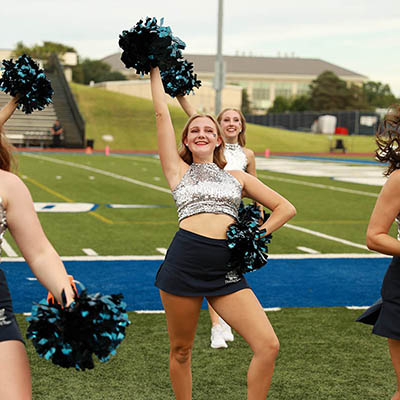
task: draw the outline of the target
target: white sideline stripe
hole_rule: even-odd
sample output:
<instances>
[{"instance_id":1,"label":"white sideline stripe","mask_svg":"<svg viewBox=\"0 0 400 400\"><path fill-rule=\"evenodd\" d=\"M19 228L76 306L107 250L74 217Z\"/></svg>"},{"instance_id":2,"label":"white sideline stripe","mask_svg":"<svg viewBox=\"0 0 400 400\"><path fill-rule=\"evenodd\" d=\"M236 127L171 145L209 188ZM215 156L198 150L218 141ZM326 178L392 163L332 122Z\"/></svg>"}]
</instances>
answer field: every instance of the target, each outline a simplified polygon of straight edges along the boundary
<instances>
[{"instance_id":1,"label":"white sideline stripe","mask_svg":"<svg viewBox=\"0 0 400 400\"><path fill-rule=\"evenodd\" d=\"M139 314L165 314L165 311L163 310L137 310L133 311Z\"/></svg>"},{"instance_id":2,"label":"white sideline stripe","mask_svg":"<svg viewBox=\"0 0 400 400\"><path fill-rule=\"evenodd\" d=\"M40 159L51 162L83 169L114 178L120 180L134 184L146 187L166 193L171 194L170 190L159 186L147 183L140 181L104 170L80 164L62 160L54 159L49 157L26 153L22 153L23 155L34 158Z\"/></svg>"},{"instance_id":3,"label":"white sideline stripe","mask_svg":"<svg viewBox=\"0 0 400 400\"><path fill-rule=\"evenodd\" d=\"M165 248L156 248L157 251L164 255L167 253L167 249Z\"/></svg>"},{"instance_id":4,"label":"white sideline stripe","mask_svg":"<svg viewBox=\"0 0 400 400\"><path fill-rule=\"evenodd\" d=\"M347 309L352 310L360 310L367 309L371 306L346 306Z\"/></svg>"},{"instance_id":5,"label":"white sideline stripe","mask_svg":"<svg viewBox=\"0 0 400 400\"><path fill-rule=\"evenodd\" d=\"M33 277L27 277L26 279L29 281L37 281L37 278Z\"/></svg>"},{"instance_id":6,"label":"white sideline stripe","mask_svg":"<svg viewBox=\"0 0 400 400\"><path fill-rule=\"evenodd\" d=\"M308 186L342 192L356 194L373 197L378 197L377 193L366 192L357 190L349 189L335 186L313 183L305 181L286 178L276 177L268 175L262 174L258 174L259 177L262 177L268 179L275 180L283 182L291 183Z\"/></svg>"},{"instance_id":7,"label":"white sideline stripe","mask_svg":"<svg viewBox=\"0 0 400 400\"><path fill-rule=\"evenodd\" d=\"M320 252L316 250L306 247L302 246L295 247L297 248L297 249L306 253L313 254L320 254Z\"/></svg>"},{"instance_id":8,"label":"white sideline stripe","mask_svg":"<svg viewBox=\"0 0 400 400\"><path fill-rule=\"evenodd\" d=\"M279 307L273 307L269 308L263 308L264 311L272 312L275 311L279 311L282 309Z\"/></svg>"},{"instance_id":9,"label":"white sideline stripe","mask_svg":"<svg viewBox=\"0 0 400 400\"><path fill-rule=\"evenodd\" d=\"M117 158L126 159L135 161L158 162L159 162L159 157L157 156L134 156L128 155L126 156L118 154L110 154L110 156Z\"/></svg>"},{"instance_id":10,"label":"white sideline stripe","mask_svg":"<svg viewBox=\"0 0 400 400\"><path fill-rule=\"evenodd\" d=\"M13 257L18 257L18 255L13 249L7 241L3 238L2 240L2 244L1 246L3 251L8 255L6 256Z\"/></svg>"},{"instance_id":11,"label":"white sideline stripe","mask_svg":"<svg viewBox=\"0 0 400 400\"><path fill-rule=\"evenodd\" d=\"M362 259L391 258L391 256L377 253L337 253L315 254L272 254L267 257L270 259L331 259ZM131 255L127 256L63 256L60 258L64 261L132 261L151 260L160 261L164 260L164 256L160 255L144 256L138 256ZM4 257L0 260L3 262L25 262L24 257Z\"/></svg>"},{"instance_id":12,"label":"white sideline stripe","mask_svg":"<svg viewBox=\"0 0 400 400\"><path fill-rule=\"evenodd\" d=\"M328 235L302 227L289 224L285 224L284 226L288 228L296 230L316 236L326 239L334 241L347 245L362 249L369 250L367 246L363 245L339 238L334 236Z\"/></svg>"},{"instance_id":13,"label":"white sideline stripe","mask_svg":"<svg viewBox=\"0 0 400 400\"><path fill-rule=\"evenodd\" d=\"M31 316L31 312L24 312L23 315L26 316Z\"/></svg>"},{"instance_id":14,"label":"white sideline stripe","mask_svg":"<svg viewBox=\"0 0 400 400\"><path fill-rule=\"evenodd\" d=\"M82 250L86 255L93 256L98 256L98 253L93 250L94 249L88 248L83 248Z\"/></svg>"}]
</instances>

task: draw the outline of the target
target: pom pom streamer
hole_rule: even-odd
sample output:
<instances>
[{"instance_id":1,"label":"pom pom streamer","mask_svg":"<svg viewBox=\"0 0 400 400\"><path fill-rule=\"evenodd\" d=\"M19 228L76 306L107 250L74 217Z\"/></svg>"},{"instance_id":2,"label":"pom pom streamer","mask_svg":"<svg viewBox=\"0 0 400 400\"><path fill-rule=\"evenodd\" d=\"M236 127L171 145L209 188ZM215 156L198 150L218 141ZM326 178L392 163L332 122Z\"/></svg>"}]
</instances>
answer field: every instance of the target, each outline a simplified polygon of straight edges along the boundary
<instances>
[{"instance_id":1,"label":"pom pom streamer","mask_svg":"<svg viewBox=\"0 0 400 400\"><path fill-rule=\"evenodd\" d=\"M265 229L259 230L258 227L262 221L260 209L255 203L245 207L242 202L239 209L238 222L232 224L228 227L227 234L227 243L232 252L231 258L228 264L229 270L235 270L242 274L254 271L262 267L266 264L268 256L267 254L268 250L267 244L271 241L272 235L266 233ZM269 214L264 214L264 222L268 219Z\"/></svg>"},{"instance_id":2,"label":"pom pom streamer","mask_svg":"<svg viewBox=\"0 0 400 400\"><path fill-rule=\"evenodd\" d=\"M13 96L18 98L18 106L24 113L29 114L36 110L43 110L51 101L52 96L54 92L49 81L46 77L43 70L33 61L31 57L24 54L18 58L16 62L11 59L2 61L3 67L2 66L3 74L0 80L0 90Z\"/></svg>"},{"instance_id":3,"label":"pom pom streamer","mask_svg":"<svg viewBox=\"0 0 400 400\"><path fill-rule=\"evenodd\" d=\"M188 95L192 92L194 88L199 88L201 85L201 81L197 79L197 75L193 73L193 63L189 62L185 60L178 60L176 64L169 69L164 71L161 71L161 75L164 87L165 92L172 97Z\"/></svg>"},{"instance_id":4,"label":"pom pom streamer","mask_svg":"<svg viewBox=\"0 0 400 400\"><path fill-rule=\"evenodd\" d=\"M27 317L29 324L26 337L31 340L39 355L59 366L66 368L73 367L77 370L94 369L93 354L102 362L109 360L111 354L116 354L116 349L125 337L125 329L130 323L126 310L126 305L122 300L122 295L87 294L87 289L83 289L79 296L75 295L75 301L68 307L64 308L59 304L49 303L44 299L33 306L31 316Z\"/></svg>"},{"instance_id":5,"label":"pom pom streamer","mask_svg":"<svg viewBox=\"0 0 400 400\"><path fill-rule=\"evenodd\" d=\"M163 17L160 21L160 25L157 24L157 19L147 17L145 22L141 19L134 27L129 30L124 30L119 37L119 45L123 50L121 58L127 69L131 67L136 69L136 73L141 75L148 74L152 67L160 67L161 70L167 70L173 66L182 56L181 50L186 47L185 43L177 37L173 36L170 27L163 27Z\"/></svg>"}]
</instances>

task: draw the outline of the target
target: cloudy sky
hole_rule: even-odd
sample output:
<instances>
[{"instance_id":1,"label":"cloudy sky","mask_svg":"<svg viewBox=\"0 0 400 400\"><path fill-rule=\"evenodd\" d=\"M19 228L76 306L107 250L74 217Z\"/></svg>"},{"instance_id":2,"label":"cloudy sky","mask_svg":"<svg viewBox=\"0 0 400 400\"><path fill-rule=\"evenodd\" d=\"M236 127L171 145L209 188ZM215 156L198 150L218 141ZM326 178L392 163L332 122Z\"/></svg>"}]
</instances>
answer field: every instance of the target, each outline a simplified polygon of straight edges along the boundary
<instances>
[{"instance_id":1,"label":"cloudy sky","mask_svg":"<svg viewBox=\"0 0 400 400\"><path fill-rule=\"evenodd\" d=\"M400 98L400 0L274 0L224 0L223 53L229 55L242 54L260 56L294 55L298 57L322 59L367 76L372 80L390 84L393 92ZM145 1L131 0L19 0L5 3L0 10L1 24L0 49L12 49L19 40L30 46L45 40L60 42L74 47L82 57L98 59L119 51L118 36L120 32L133 26L139 19L147 16L164 17L166 25L170 26L175 34L187 43L186 53L214 54L216 50L218 0L149 0Z\"/></svg>"}]
</instances>

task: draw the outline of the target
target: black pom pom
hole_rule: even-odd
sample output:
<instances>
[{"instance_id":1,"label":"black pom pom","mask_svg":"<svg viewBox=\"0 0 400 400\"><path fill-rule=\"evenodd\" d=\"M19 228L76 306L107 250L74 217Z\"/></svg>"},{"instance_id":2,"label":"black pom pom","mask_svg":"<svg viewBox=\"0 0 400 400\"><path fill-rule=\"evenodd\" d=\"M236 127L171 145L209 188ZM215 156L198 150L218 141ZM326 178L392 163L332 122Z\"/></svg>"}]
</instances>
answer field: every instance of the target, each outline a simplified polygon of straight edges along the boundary
<instances>
[{"instance_id":1,"label":"black pom pom","mask_svg":"<svg viewBox=\"0 0 400 400\"><path fill-rule=\"evenodd\" d=\"M165 92L172 97L188 95L192 92L194 88L199 88L201 85L201 81L197 79L197 75L193 73L193 63L187 61L184 59L179 61L169 69L164 71L161 71L161 75L164 87Z\"/></svg>"},{"instance_id":2,"label":"black pom pom","mask_svg":"<svg viewBox=\"0 0 400 400\"><path fill-rule=\"evenodd\" d=\"M3 60L3 74L0 80L0 90L14 97L18 96L18 108L22 108L22 111L28 114L35 110L43 110L45 106L51 103L51 99L54 92L49 81L46 77L43 70L33 61L31 57L24 54L18 58L16 62L12 60Z\"/></svg>"},{"instance_id":3,"label":"black pom pom","mask_svg":"<svg viewBox=\"0 0 400 400\"><path fill-rule=\"evenodd\" d=\"M27 333L27 338L32 340L33 345L39 355L59 366L66 368L73 367L78 370L92 369L94 367L93 360L93 353L102 362L108 361L111 354L116 354L116 349L125 337L125 327L130 324L126 310L126 305L122 300L122 295L115 295L87 294L87 290L83 290L80 295L67 309L58 304L48 303L44 300L33 306L31 316L27 318L29 322Z\"/></svg>"},{"instance_id":4,"label":"black pom pom","mask_svg":"<svg viewBox=\"0 0 400 400\"><path fill-rule=\"evenodd\" d=\"M228 247L231 249L232 253L228 268L236 270L241 274L253 271L262 267L266 264L268 256L267 254L268 250L267 244L271 241L272 235L266 233L265 229L259 230L258 227L262 221L260 209L256 204L252 204L245 207L242 202L239 209L238 222L230 225L227 231L227 239ZM264 222L268 219L269 214L264 214Z\"/></svg>"},{"instance_id":5,"label":"black pom pom","mask_svg":"<svg viewBox=\"0 0 400 400\"><path fill-rule=\"evenodd\" d=\"M163 17L160 21L160 25L157 24L157 19L147 17L145 22L142 20L138 21L136 25L128 31L124 30L119 37L119 45L123 50L121 58L127 69L131 67L136 69L136 73L141 75L149 73L151 68L157 66L164 70L168 69L177 62L175 61L183 56L181 52L186 46L185 43L178 38L173 36L170 27L163 27Z\"/></svg>"}]
</instances>

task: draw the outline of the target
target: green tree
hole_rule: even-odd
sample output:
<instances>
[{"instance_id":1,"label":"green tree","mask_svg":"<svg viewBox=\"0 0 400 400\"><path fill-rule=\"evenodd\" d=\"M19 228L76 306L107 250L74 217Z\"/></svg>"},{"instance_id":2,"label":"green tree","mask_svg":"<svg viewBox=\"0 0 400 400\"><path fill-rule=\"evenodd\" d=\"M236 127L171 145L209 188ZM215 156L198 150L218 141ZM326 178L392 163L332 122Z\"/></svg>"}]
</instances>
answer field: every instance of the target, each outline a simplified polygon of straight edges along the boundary
<instances>
[{"instance_id":1,"label":"green tree","mask_svg":"<svg viewBox=\"0 0 400 400\"><path fill-rule=\"evenodd\" d=\"M375 108L386 108L397 101L396 98L391 91L389 84L384 84L380 82L369 81L364 83L362 89L367 101L369 105L373 106Z\"/></svg>"},{"instance_id":2,"label":"green tree","mask_svg":"<svg viewBox=\"0 0 400 400\"><path fill-rule=\"evenodd\" d=\"M97 82L109 81L120 80L126 80L126 78L122 73L116 72L111 71L111 67L107 64L101 61L97 60L84 59L82 63L73 68L73 80L78 83L88 84L92 81Z\"/></svg>"},{"instance_id":3,"label":"green tree","mask_svg":"<svg viewBox=\"0 0 400 400\"><path fill-rule=\"evenodd\" d=\"M243 88L242 91L242 95L241 110L243 114L247 114L251 113L251 104L249 100L248 93L246 88Z\"/></svg>"},{"instance_id":4,"label":"green tree","mask_svg":"<svg viewBox=\"0 0 400 400\"><path fill-rule=\"evenodd\" d=\"M288 111L290 110L291 103L290 99L287 98L282 96L277 96L274 100L273 106L269 108L267 112L273 112L278 113Z\"/></svg>"},{"instance_id":5,"label":"green tree","mask_svg":"<svg viewBox=\"0 0 400 400\"><path fill-rule=\"evenodd\" d=\"M291 101L289 110L292 111L299 112L311 110L311 100L309 96L307 95L301 95L292 99Z\"/></svg>"},{"instance_id":6,"label":"green tree","mask_svg":"<svg viewBox=\"0 0 400 400\"><path fill-rule=\"evenodd\" d=\"M42 45L35 44L31 47L25 46L23 42L19 41L13 51L13 56L18 57L23 54L27 54L36 59L47 61L52 53L56 53L59 57L68 52L76 52L76 50L72 47L59 43L47 41L44 41Z\"/></svg>"}]
</instances>

